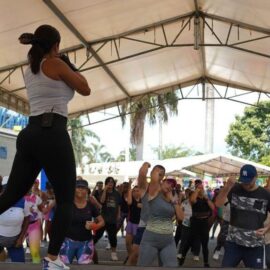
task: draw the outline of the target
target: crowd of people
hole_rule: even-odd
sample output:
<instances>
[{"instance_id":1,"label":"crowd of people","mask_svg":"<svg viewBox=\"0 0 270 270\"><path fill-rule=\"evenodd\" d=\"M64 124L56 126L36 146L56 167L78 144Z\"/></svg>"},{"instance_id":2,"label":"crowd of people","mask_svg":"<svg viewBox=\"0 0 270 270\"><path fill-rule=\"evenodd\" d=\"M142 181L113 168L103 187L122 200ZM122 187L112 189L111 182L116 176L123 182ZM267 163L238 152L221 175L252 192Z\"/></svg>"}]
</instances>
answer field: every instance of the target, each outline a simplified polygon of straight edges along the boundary
<instances>
[{"instance_id":1,"label":"crowd of people","mask_svg":"<svg viewBox=\"0 0 270 270\"><path fill-rule=\"evenodd\" d=\"M98 263L98 253L95 247L106 231L112 261L118 261L117 248L117 235L124 227L127 255L124 265L151 266L155 262L164 267L175 267L185 265L185 259L190 248L194 261L198 261L201 248L204 267L209 267L209 257L208 244L211 227L213 237L216 227L220 225L216 246L212 255L214 260L219 260L221 248L226 249L222 262L222 267L237 267L242 260L246 267L255 268L263 268L265 262L270 268L270 215L270 178L265 187L256 186L257 169L251 165L246 165L242 167L238 184L234 177L229 177L222 187L210 192L205 189L202 180L198 179L191 181L189 186L183 189L174 178L165 176L165 168L160 165L154 166L151 170L149 180L147 176L151 167L149 163L145 162L140 169L136 180L118 184L113 177L107 177L104 182L98 181L95 188L91 191L86 180L77 177L75 193L72 209L72 220L60 249L59 257L64 264L71 264L75 262L79 264L87 264ZM41 262L40 251L43 243L52 237L51 232L51 225L57 205L52 185L47 181L46 186L46 191L41 191L38 179L28 193L0 216L0 261L5 261L8 257L13 262L25 262L25 250L23 243L30 250L32 262L37 264ZM1 177L1 194L5 190L9 177Z\"/></svg>"},{"instance_id":2,"label":"crowd of people","mask_svg":"<svg viewBox=\"0 0 270 270\"><path fill-rule=\"evenodd\" d=\"M32 262L37 264L42 261L42 270L68 270L75 258L78 264L98 263L98 254L95 246L106 231L111 252L111 260L117 261L117 234L120 229L123 235L125 223L127 255L125 265L151 266L155 260L161 267L174 267L184 265L189 248L193 252L195 261L199 259L200 248L202 248L204 267L209 267L209 255L208 244L210 227L216 228L220 224L221 228L213 256L214 260L219 258L221 247L225 248L222 267L236 267L242 260L246 267L255 268L264 268L266 258L269 267L269 240L270 181L265 188L256 185L257 169L251 165L244 165L240 171L239 184L234 177L229 177L225 185L212 196L204 187L201 179L197 179L184 191L174 178L165 176L165 168L160 165L152 166L146 162L140 167L136 184L130 182L119 185L112 177L106 178L104 183L99 181L94 190L90 191L87 180L81 179L76 180L76 167L74 153L67 128L68 112L68 103L76 93L82 96L90 96L91 90L86 79L72 63L66 55L60 53L61 36L58 30L50 25L41 25L32 33L22 33L18 39L21 44L31 46L27 54L29 65L23 74L30 107L30 114L28 126L19 133L16 144L17 149L9 177L1 177L0 202L0 260L5 262L7 254L12 262L25 262L24 242L26 242L31 254ZM49 180L45 192L39 189L39 181L35 179L43 168ZM42 241L49 240L47 254L42 260L40 250ZM150 178L146 177L151 167ZM177 228L174 235L175 224Z\"/></svg>"}]
</instances>

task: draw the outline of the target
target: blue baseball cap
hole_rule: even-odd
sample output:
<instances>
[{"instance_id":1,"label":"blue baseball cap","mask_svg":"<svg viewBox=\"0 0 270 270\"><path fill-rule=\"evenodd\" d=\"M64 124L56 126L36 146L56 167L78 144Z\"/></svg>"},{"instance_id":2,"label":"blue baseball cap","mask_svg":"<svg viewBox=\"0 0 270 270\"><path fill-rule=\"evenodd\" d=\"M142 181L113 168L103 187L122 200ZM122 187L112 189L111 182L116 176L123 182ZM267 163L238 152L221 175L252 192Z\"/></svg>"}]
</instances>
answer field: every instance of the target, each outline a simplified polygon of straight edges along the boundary
<instances>
[{"instance_id":1,"label":"blue baseball cap","mask_svg":"<svg viewBox=\"0 0 270 270\"><path fill-rule=\"evenodd\" d=\"M246 164L241 168L240 173L239 182L240 182L244 184L248 184L257 176L257 172L256 168L252 165L248 164Z\"/></svg>"},{"instance_id":2,"label":"blue baseball cap","mask_svg":"<svg viewBox=\"0 0 270 270\"><path fill-rule=\"evenodd\" d=\"M76 183L76 188L83 188L88 189L88 182L87 181L83 179L84 180L77 180Z\"/></svg>"}]
</instances>

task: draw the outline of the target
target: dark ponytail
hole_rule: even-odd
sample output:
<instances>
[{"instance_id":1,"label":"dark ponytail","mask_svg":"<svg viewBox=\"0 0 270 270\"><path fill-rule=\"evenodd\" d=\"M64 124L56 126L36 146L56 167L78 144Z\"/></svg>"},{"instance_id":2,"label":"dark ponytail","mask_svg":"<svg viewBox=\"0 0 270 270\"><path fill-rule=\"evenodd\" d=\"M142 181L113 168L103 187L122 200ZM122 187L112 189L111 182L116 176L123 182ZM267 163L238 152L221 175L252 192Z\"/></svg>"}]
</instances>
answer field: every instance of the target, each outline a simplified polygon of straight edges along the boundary
<instances>
[{"instance_id":1,"label":"dark ponytail","mask_svg":"<svg viewBox=\"0 0 270 270\"><path fill-rule=\"evenodd\" d=\"M41 25L41 26L37 28L34 34L30 33L25 33L23 34L19 37L20 43L25 44L32 44L32 46L28 53L28 59L30 64L31 70L34 74L38 73L40 69L40 64L45 54L49 53L53 46L58 43L59 45L61 39L58 30L53 27L49 25Z\"/></svg>"}]
</instances>

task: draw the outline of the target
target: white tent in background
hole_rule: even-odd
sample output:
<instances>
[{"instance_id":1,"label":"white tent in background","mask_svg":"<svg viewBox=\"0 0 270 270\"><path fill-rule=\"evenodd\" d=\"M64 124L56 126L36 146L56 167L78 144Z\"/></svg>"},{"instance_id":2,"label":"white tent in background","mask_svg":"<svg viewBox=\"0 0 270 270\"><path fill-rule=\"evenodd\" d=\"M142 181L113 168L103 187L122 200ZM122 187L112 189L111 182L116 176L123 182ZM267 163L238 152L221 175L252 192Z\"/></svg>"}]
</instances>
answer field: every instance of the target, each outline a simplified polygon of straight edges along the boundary
<instances>
[{"instance_id":1,"label":"white tent in background","mask_svg":"<svg viewBox=\"0 0 270 270\"><path fill-rule=\"evenodd\" d=\"M235 157L231 155L221 154L206 154L208 155L203 155L191 157L183 168L199 174L201 175L205 174L205 173L214 177L224 177L232 175L238 175L241 167L245 164L251 164L256 167L259 176L270 176L270 167L257 163L246 160L241 158Z\"/></svg>"},{"instance_id":2,"label":"white tent in background","mask_svg":"<svg viewBox=\"0 0 270 270\"><path fill-rule=\"evenodd\" d=\"M176 176L181 178L186 176L191 178L202 177L206 175L214 177L224 177L232 175L238 175L241 167L245 164L251 164L255 166L259 176L270 176L270 167L229 155L223 154L207 154L205 155L201 155L170 159L149 161L152 167L159 164L165 167L166 171L166 175ZM123 182L126 176L132 179L136 179L140 168L144 161L131 161L129 162L121 162L99 163L93 163L86 167L84 171L90 172L82 176L86 178L93 186L96 181L104 181L106 177L111 176L118 180L119 182Z\"/></svg>"},{"instance_id":3,"label":"white tent in background","mask_svg":"<svg viewBox=\"0 0 270 270\"><path fill-rule=\"evenodd\" d=\"M166 173L167 176L172 176L181 178L185 177L196 178L197 176L197 174L193 172L183 169L179 170L177 170L171 171Z\"/></svg>"}]
</instances>

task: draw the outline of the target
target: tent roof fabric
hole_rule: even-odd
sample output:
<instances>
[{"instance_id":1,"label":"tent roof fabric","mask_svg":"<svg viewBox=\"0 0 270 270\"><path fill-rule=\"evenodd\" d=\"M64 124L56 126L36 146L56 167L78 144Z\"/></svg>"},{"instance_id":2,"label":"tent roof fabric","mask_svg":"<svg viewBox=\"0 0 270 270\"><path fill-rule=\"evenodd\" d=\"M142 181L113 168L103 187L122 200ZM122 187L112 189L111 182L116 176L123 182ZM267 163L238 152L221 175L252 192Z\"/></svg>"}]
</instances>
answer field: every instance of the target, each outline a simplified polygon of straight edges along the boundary
<instances>
[{"instance_id":1,"label":"tent roof fabric","mask_svg":"<svg viewBox=\"0 0 270 270\"><path fill-rule=\"evenodd\" d=\"M253 162L240 158L229 155L221 154L223 155L215 154L206 154L208 155L195 156L184 162L183 169L189 170L196 173L201 174L207 173L215 177L221 177L233 175L239 175L240 170L242 166L246 164L250 164L256 167L259 176L270 176L270 167Z\"/></svg>"},{"instance_id":2,"label":"tent roof fabric","mask_svg":"<svg viewBox=\"0 0 270 270\"><path fill-rule=\"evenodd\" d=\"M269 18L270 2L266 0L257 1L249 0L165 0L114 0L110 1L106 0L2 0L0 4L0 105L25 114L30 112L23 77L27 62L26 56L30 46L22 46L17 40L22 32L33 32L40 24L50 24L56 27L62 35L61 46L63 52L67 52L86 77L93 92L88 98L76 95L69 105L69 114L73 116L111 106L157 91L169 91L199 82L210 85L224 85L223 91L231 87L270 94L270 22Z\"/></svg>"},{"instance_id":3,"label":"tent roof fabric","mask_svg":"<svg viewBox=\"0 0 270 270\"><path fill-rule=\"evenodd\" d=\"M233 175L239 175L240 169L244 164L251 164L255 166L259 176L270 176L270 167L229 155L221 154L206 154L204 155L200 155L187 157L159 160L153 160L148 162L152 165L152 167L158 164L164 166L166 170L166 175L178 176L180 177L187 176L194 177L202 175L207 174L216 177L225 177ZM114 175L114 177L120 176L137 177L139 170L143 163L143 161L131 161L129 162L118 162L96 163L92 163L84 170L93 176L100 175Z\"/></svg>"}]
</instances>

